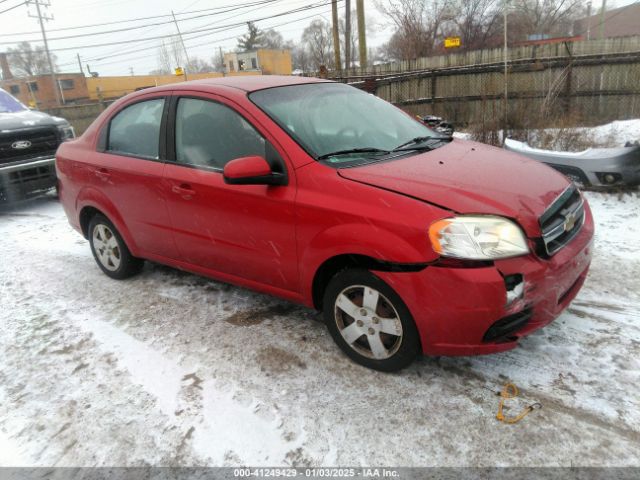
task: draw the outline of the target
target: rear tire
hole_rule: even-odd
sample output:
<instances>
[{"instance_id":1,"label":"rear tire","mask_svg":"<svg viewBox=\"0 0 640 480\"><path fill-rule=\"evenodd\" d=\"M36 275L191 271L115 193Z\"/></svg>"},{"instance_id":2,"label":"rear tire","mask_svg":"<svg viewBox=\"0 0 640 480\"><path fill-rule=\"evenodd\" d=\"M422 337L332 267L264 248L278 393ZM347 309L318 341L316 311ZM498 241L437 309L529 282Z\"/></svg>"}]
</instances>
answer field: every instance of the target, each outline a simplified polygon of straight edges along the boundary
<instances>
[{"instance_id":1,"label":"rear tire","mask_svg":"<svg viewBox=\"0 0 640 480\"><path fill-rule=\"evenodd\" d=\"M88 229L88 237L92 253L97 264L104 273L111 278L120 280L128 278L140 272L144 264L144 260L132 256L129 250L121 236L113 224L103 214L95 214L90 222Z\"/></svg>"},{"instance_id":2,"label":"rear tire","mask_svg":"<svg viewBox=\"0 0 640 480\"><path fill-rule=\"evenodd\" d=\"M323 301L323 312L325 323L334 340L347 356L360 365L373 369L388 372L400 370L413 362L421 350L418 331L411 314L399 295L382 280L367 270L361 269L348 269L337 273L330 281L325 291Z\"/></svg>"}]
</instances>

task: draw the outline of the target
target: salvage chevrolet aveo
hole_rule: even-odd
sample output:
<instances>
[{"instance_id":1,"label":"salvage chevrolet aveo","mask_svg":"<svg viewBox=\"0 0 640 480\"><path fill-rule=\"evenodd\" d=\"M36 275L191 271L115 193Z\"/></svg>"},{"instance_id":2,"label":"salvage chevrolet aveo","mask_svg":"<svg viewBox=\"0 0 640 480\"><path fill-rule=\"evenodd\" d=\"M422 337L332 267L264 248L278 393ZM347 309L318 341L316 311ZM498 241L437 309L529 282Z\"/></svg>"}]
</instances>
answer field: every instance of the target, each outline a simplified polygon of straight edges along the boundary
<instances>
[{"instance_id":1,"label":"salvage chevrolet aveo","mask_svg":"<svg viewBox=\"0 0 640 480\"><path fill-rule=\"evenodd\" d=\"M88 239L99 268L110 277L121 280L139 272L145 259L268 293L321 310L329 331L336 343L352 360L371 368L392 372L407 365L421 352L430 355L469 355L499 352L515 347L520 338L549 323L565 309L583 284L592 256L593 221L589 207L579 191L561 174L539 163L493 147L442 136L385 101L350 86L318 79L270 76L249 76L203 80L148 89L123 97L108 108L79 139L61 144L56 156L60 198L71 224Z\"/></svg>"}]
</instances>

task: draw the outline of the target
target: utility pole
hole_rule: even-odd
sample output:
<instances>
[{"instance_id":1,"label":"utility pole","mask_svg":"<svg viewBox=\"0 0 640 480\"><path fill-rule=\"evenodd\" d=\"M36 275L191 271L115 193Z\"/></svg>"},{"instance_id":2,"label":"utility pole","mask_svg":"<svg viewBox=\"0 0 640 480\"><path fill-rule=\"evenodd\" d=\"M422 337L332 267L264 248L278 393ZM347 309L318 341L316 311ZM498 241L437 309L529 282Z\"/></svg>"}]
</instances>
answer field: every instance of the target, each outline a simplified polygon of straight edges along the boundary
<instances>
[{"instance_id":1,"label":"utility pole","mask_svg":"<svg viewBox=\"0 0 640 480\"><path fill-rule=\"evenodd\" d=\"M503 58L504 56L504 92L503 119L504 123L503 130L503 142L506 137L508 122L508 37L507 32L508 24L507 26L508 18L508 0L504 0L503 11L504 35Z\"/></svg>"},{"instance_id":2,"label":"utility pole","mask_svg":"<svg viewBox=\"0 0 640 480\"><path fill-rule=\"evenodd\" d=\"M602 0L602 5L600 15L600 26L599 24L600 30L599 35L600 39L604 39L605 25L606 0Z\"/></svg>"},{"instance_id":3,"label":"utility pole","mask_svg":"<svg viewBox=\"0 0 640 480\"><path fill-rule=\"evenodd\" d=\"M83 74L83 70L81 60L79 53L77 53L77 59L79 67L79 72Z\"/></svg>"},{"instance_id":4,"label":"utility pole","mask_svg":"<svg viewBox=\"0 0 640 480\"><path fill-rule=\"evenodd\" d=\"M183 66L185 81L187 81L187 70L188 70L187 66L190 65L190 62L187 50L186 49L178 24L174 13L173 10L171 11L173 18L180 40L181 44L185 54L187 65Z\"/></svg>"},{"instance_id":5,"label":"utility pole","mask_svg":"<svg viewBox=\"0 0 640 480\"><path fill-rule=\"evenodd\" d=\"M40 6L49 7L50 5L49 0L45 4L45 0L27 0L26 3L29 6L35 3L37 15L31 15L30 11L27 15L33 18L38 18L41 30L45 50L49 67L53 90L54 92L57 105L61 105L61 100L58 82L57 81L53 63L49 49L44 25L44 21L52 20L53 17L42 13Z\"/></svg>"},{"instance_id":6,"label":"utility pole","mask_svg":"<svg viewBox=\"0 0 640 480\"><path fill-rule=\"evenodd\" d=\"M360 68L361 70L367 67L367 57L366 34L365 23L364 4L364 0L356 0L357 17L358 35L359 48Z\"/></svg>"},{"instance_id":7,"label":"utility pole","mask_svg":"<svg viewBox=\"0 0 640 480\"><path fill-rule=\"evenodd\" d=\"M351 4L350 0L345 0L345 30L344 34L345 38L345 69L351 69Z\"/></svg>"},{"instance_id":8,"label":"utility pole","mask_svg":"<svg viewBox=\"0 0 640 480\"><path fill-rule=\"evenodd\" d=\"M332 24L333 38L334 50L335 66L336 70L341 71L341 65L340 42L339 34L338 13L337 0L332 0Z\"/></svg>"},{"instance_id":9,"label":"utility pole","mask_svg":"<svg viewBox=\"0 0 640 480\"><path fill-rule=\"evenodd\" d=\"M220 64L222 71L222 73L224 73L225 67L224 62L224 58L222 48L223 47L219 46L219 58Z\"/></svg>"},{"instance_id":10,"label":"utility pole","mask_svg":"<svg viewBox=\"0 0 640 480\"><path fill-rule=\"evenodd\" d=\"M592 4L591 0L587 1L587 40L591 40L591 22Z\"/></svg>"}]
</instances>

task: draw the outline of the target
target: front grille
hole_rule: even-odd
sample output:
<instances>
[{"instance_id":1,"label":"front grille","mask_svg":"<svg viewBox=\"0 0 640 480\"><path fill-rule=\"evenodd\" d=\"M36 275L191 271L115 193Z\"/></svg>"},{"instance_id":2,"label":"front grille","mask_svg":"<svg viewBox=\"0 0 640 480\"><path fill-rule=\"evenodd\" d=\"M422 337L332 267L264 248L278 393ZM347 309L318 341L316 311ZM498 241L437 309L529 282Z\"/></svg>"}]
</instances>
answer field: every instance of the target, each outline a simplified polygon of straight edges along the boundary
<instances>
[{"instance_id":1,"label":"front grille","mask_svg":"<svg viewBox=\"0 0 640 480\"><path fill-rule=\"evenodd\" d=\"M563 192L542 215L539 220L542 233L542 241L545 253L550 256L554 254L575 237L580 230L584 222L585 214L583 200L579 192L576 187L572 185Z\"/></svg>"},{"instance_id":2,"label":"front grille","mask_svg":"<svg viewBox=\"0 0 640 480\"><path fill-rule=\"evenodd\" d=\"M35 127L26 129L14 130L6 132L0 132L0 164L5 164L39 157L56 155L55 154L59 141L56 127ZM14 148L18 142L24 144L26 142L30 144L25 148Z\"/></svg>"}]
</instances>

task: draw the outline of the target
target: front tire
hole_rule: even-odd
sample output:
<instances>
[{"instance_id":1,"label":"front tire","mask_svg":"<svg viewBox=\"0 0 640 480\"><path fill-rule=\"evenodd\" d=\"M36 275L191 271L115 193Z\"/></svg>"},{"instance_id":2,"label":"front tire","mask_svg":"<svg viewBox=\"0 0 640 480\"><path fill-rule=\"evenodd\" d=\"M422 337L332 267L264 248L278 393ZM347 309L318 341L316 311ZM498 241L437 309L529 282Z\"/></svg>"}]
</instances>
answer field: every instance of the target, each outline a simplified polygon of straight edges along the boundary
<instances>
[{"instance_id":1,"label":"front tire","mask_svg":"<svg viewBox=\"0 0 640 480\"><path fill-rule=\"evenodd\" d=\"M104 215L97 214L91 219L88 230L88 237L92 253L97 264L104 273L111 278L120 280L128 278L138 273L143 267L144 261L131 255L129 250L121 236L113 224Z\"/></svg>"},{"instance_id":2,"label":"front tire","mask_svg":"<svg viewBox=\"0 0 640 480\"><path fill-rule=\"evenodd\" d=\"M347 356L357 363L372 369L388 372L398 371L412 363L420 351L420 341L415 323L408 309L398 294L382 280L367 270L361 269L349 269L337 273L330 281L325 291L323 302L323 312L325 323L334 340Z\"/></svg>"}]
</instances>

